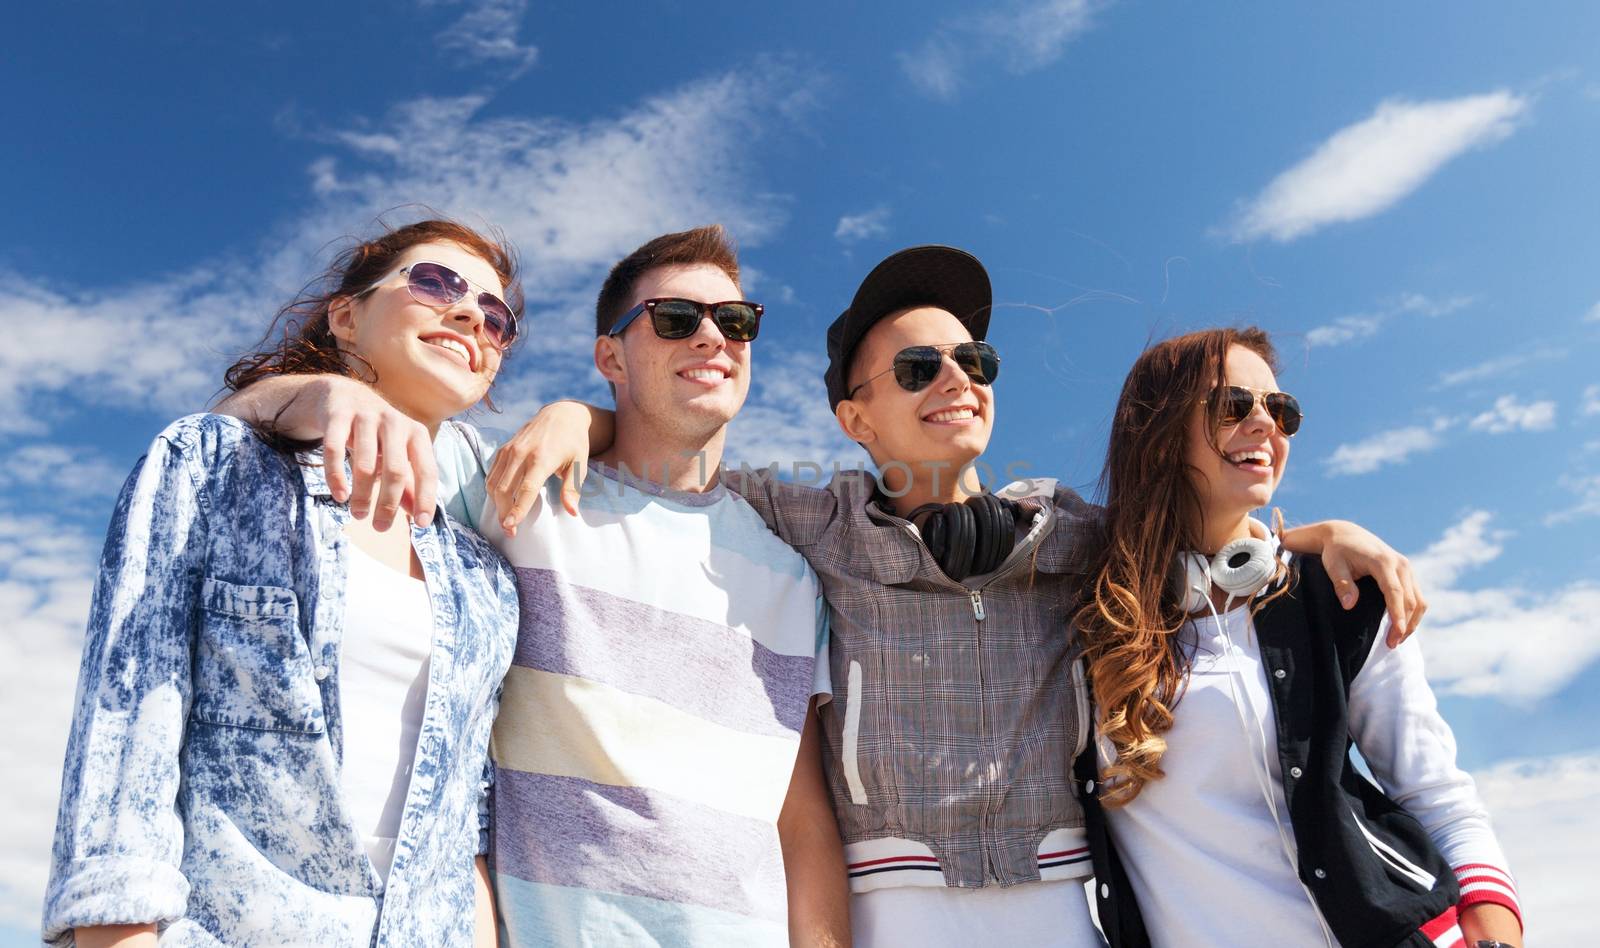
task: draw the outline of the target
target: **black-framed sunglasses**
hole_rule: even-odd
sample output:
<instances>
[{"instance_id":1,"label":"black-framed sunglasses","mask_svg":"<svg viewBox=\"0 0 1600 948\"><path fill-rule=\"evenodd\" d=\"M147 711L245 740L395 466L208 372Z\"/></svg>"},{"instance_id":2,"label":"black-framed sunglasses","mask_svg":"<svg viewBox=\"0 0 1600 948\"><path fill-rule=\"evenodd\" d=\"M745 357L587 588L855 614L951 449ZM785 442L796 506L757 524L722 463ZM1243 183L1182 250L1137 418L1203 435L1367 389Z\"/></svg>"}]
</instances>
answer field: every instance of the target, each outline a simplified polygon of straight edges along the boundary
<instances>
[{"instance_id":1,"label":"black-framed sunglasses","mask_svg":"<svg viewBox=\"0 0 1600 948\"><path fill-rule=\"evenodd\" d=\"M1300 428L1304 415L1296 398L1284 392L1268 392L1230 384L1213 390L1207 398L1219 399L1217 406L1217 417L1220 424L1225 426L1238 425L1253 413L1258 402L1264 404L1267 412L1279 430L1287 437L1293 437Z\"/></svg>"},{"instance_id":2,"label":"black-framed sunglasses","mask_svg":"<svg viewBox=\"0 0 1600 948\"><path fill-rule=\"evenodd\" d=\"M652 298L643 301L623 315L607 334L616 337L642 314L649 313L654 333L662 339L682 339L694 335L703 318L710 318L728 341L748 342L756 338L764 308L762 304L746 301L701 302L682 298Z\"/></svg>"},{"instance_id":3,"label":"black-framed sunglasses","mask_svg":"<svg viewBox=\"0 0 1600 948\"><path fill-rule=\"evenodd\" d=\"M908 392L918 392L933 382L941 373L945 352L964 371L973 383L988 386L993 384L998 375L1000 359L996 349L982 340L949 344L912 346L901 350L894 356L891 367L873 375L851 389L845 398L852 399L855 393L877 378L892 372L898 384Z\"/></svg>"},{"instance_id":4,"label":"black-framed sunglasses","mask_svg":"<svg viewBox=\"0 0 1600 948\"><path fill-rule=\"evenodd\" d=\"M397 275L407 276L407 289L414 300L435 308L450 306L465 298L473 288L479 291L476 301L484 316L485 335L492 344L503 351L511 345L519 333L519 317L499 296L481 288L447 266L432 262L416 262L392 271L373 283L360 296L371 292Z\"/></svg>"}]
</instances>

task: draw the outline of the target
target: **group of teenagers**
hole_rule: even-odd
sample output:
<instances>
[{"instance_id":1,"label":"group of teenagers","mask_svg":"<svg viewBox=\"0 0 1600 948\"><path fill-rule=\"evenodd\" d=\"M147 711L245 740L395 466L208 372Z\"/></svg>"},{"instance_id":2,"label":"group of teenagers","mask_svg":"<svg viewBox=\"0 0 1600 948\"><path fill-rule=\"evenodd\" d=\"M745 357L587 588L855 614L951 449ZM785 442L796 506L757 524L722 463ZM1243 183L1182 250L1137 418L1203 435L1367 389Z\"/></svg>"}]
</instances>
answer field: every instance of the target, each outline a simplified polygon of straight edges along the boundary
<instances>
[{"instance_id":1,"label":"group of teenagers","mask_svg":"<svg viewBox=\"0 0 1600 948\"><path fill-rule=\"evenodd\" d=\"M1276 384L1273 343L1260 328L1215 328L1154 342L1134 362L1113 412L1099 505L1047 477L985 487L971 475L996 423L1000 354L986 339L994 299L984 266L958 248L913 246L877 263L826 335L826 393L840 428L873 462L817 487L722 463L725 435L748 391L765 308L743 297L736 251L717 225L655 237L613 266L597 298L593 362L615 394L615 410L556 401L507 438L455 419L479 404L538 316L524 313L511 247L451 220L423 220L354 244L281 313L262 345L229 368L220 405L170 424L142 456L118 498L98 571L66 757L42 931L48 945L585 945L1521 946L1521 914L1509 868L1427 683L1413 630L1425 607L1404 558L1354 523L1264 524L1303 412Z\"/></svg>"}]
</instances>

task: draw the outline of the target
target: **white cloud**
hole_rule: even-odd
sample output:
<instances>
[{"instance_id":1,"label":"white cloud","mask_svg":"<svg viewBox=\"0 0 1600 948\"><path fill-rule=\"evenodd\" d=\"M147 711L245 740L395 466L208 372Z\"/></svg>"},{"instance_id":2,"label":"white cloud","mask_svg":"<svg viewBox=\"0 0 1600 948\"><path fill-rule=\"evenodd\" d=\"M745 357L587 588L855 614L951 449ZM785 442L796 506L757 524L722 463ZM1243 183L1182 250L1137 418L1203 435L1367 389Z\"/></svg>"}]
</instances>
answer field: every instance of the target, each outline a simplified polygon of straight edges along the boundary
<instances>
[{"instance_id":1,"label":"white cloud","mask_svg":"<svg viewBox=\"0 0 1600 948\"><path fill-rule=\"evenodd\" d=\"M98 539L46 516L18 516L0 510L0 613L8 617L0 627L0 715L13 724L0 748L0 771L6 774L5 806L0 806L0 837L7 841L0 849L0 923L34 928L38 923L54 829L62 762L75 691L79 657L98 556Z\"/></svg>"},{"instance_id":2,"label":"white cloud","mask_svg":"<svg viewBox=\"0 0 1600 948\"><path fill-rule=\"evenodd\" d=\"M1600 385L1590 385L1584 391L1583 396L1582 413L1586 415L1600 414Z\"/></svg>"},{"instance_id":3,"label":"white cloud","mask_svg":"<svg viewBox=\"0 0 1600 948\"><path fill-rule=\"evenodd\" d=\"M207 261L155 282L96 289L66 288L18 275L0 306L0 325L12 343L0 350L0 433L39 432L48 394L67 391L80 401L171 414L199 409L220 387L222 370L234 356L258 340L272 314L325 259L327 243L419 195L427 195L433 209L470 223L489 222L503 229L520 250L530 311L538 315L540 330L517 350L498 389L514 399L523 385L556 392L589 382L593 292L606 267L652 235L714 221L724 222L742 241L759 242L782 222L781 198L757 188L742 149L704 149L704 141L738 132L754 137L797 115L809 94L806 83L776 67L769 74L745 70L698 81L645 101L619 117L580 124L518 116L480 117L487 97L421 98L395 108L380 121L359 124L329 136L345 153L319 159L309 168L316 201L296 218L262 240L262 259ZM392 221L421 217L428 209L412 205L385 216Z\"/></svg>"},{"instance_id":4,"label":"white cloud","mask_svg":"<svg viewBox=\"0 0 1600 948\"><path fill-rule=\"evenodd\" d=\"M1454 99L1417 102L1393 99L1382 102L1370 117L1337 131L1305 160L1278 175L1240 214L1230 230L1234 240L1247 241L1265 237L1284 243L1334 223L1358 220L1384 211L1418 188L1444 165L1472 147L1495 143L1509 136L1528 105L1528 99L1503 91Z\"/></svg>"},{"instance_id":5,"label":"white cloud","mask_svg":"<svg viewBox=\"0 0 1600 948\"><path fill-rule=\"evenodd\" d=\"M1584 318L1584 322L1600 322L1600 302L1596 302L1588 311Z\"/></svg>"},{"instance_id":6,"label":"white cloud","mask_svg":"<svg viewBox=\"0 0 1600 948\"><path fill-rule=\"evenodd\" d=\"M842 216L838 221L834 234L835 238L847 243L886 235L891 212L889 206L881 205L859 214Z\"/></svg>"},{"instance_id":7,"label":"white cloud","mask_svg":"<svg viewBox=\"0 0 1600 948\"><path fill-rule=\"evenodd\" d=\"M1044 67L1060 58L1069 43L1092 26L1093 15L1106 5L1102 0L1013 0L990 11L951 18L936 26L931 36L915 49L899 53L897 57L904 73L919 90L935 98L951 99L958 91L968 71L992 62L1017 75Z\"/></svg>"},{"instance_id":8,"label":"white cloud","mask_svg":"<svg viewBox=\"0 0 1600 948\"><path fill-rule=\"evenodd\" d=\"M1447 388L1497 377L1508 374L1527 365L1548 361L1555 361L1566 357L1568 351L1547 347L1493 358L1466 368L1441 373L1436 388Z\"/></svg>"},{"instance_id":9,"label":"white cloud","mask_svg":"<svg viewBox=\"0 0 1600 948\"><path fill-rule=\"evenodd\" d=\"M729 464L736 466L743 462L758 468L777 461L783 474L790 475L794 462L811 462L827 469L821 477L825 480L835 463L851 469L868 460L864 452L842 434L828 404L823 378L826 361L819 344L814 351L792 353L756 351L752 375L752 398L730 427L726 455ZM798 477L805 480L807 473L802 469Z\"/></svg>"},{"instance_id":10,"label":"white cloud","mask_svg":"<svg viewBox=\"0 0 1600 948\"><path fill-rule=\"evenodd\" d=\"M1600 838L1600 810L1593 805L1600 796L1600 753L1590 751L1551 757L1505 761L1473 774L1514 874L1527 921L1526 944L1581 945L1593 938L1593 841Z\"/></svg>"},{"instance_id":11,"label":"white cloud","mask_svg":"<svg viewBox=\"0 0 1600 948\"><path fill-rule=\"evenodd\" d=\"M1600 607L1600 585L1581 581L1550 591L1531 591L1514 583L1469 589L1460 583L1468 573L1499 560L1507 534L1491 528L1492 514L1474 510L1446 531L1439 541L1411 559L1412 568L1430 603L1420 640L1427 657L1429 677L1440 693L1494 698L1525 706L1552 695L1572 681L1600 656L1600 627L1593 619Z\"/></svg>"},{"instance_id":12,"label":"white cloud","mask_svg":"<svg viewBox=\"0 0 1600 948\"><path fill-rule=\"evenodd\" d=\"M1440 434L1448 424L1440 422L1431 427L1411 426L1382 432L1357 442L1338 446L1326 462L1329 474L1334 476L1370 473L1385 465L1397 465L1405 462L1414 454L1435 449L1441 442Z\"/></svg>"},{"instance_id":13,"label":"white cloud","mask_svg":"<svg viewBox=\"0 0 1600 948\"><path fill-rule=\"evenodd\" d=\"M1564 476L1559 479L1559 483L1578 496L1578 500L1573 506L1547 515L1543 521L1547 526L1555 525L1588 516L1600 516L1600 474L1586 476ZM1600 446L1600 442L1587 447L1595 448Z\"/></svg>"},{"instance_id":14,"label":"white cloud","mask_svg":"<svg viewBox=\"0 0 1600 948\"><path fill-rule=\"evenodd\" d=\"M1468 296L1457 296L1439 300L1415 293L1406 293L1385 301L1373 312L1349 315L1337 318L1332 323L1309 330L1306 337L1307 344L1312 347L1334 345L1372 336L1390 319L1401 314L1418 314L1433 317L1449 314L1471 304L1475 298Z\"/></svg>"},{"instance_id":15,"label":"white cloud","mask_svg":"<svg viewBox=\"0 0 1600 948\"><path fill-rule=\"evenodd\" d=\"M1517 431L1539 431L1548 430L1554 426L1556 406L1555 402L1546 400L1523 404L1513 395L1506 395L1498 398L1491 409L1472 418L1468 425L1473 429L1495 434Z\"/></svg>"},{"instance_id":16,"label":"white cloud","mask_svg":"<svg viewBox=\"0 0 1600 948\"><path fill-rule=\"evenodd\" d=\"M8 462L0 471L0 486L47 487L57 493L92 497L114 495L128 472L112 464L102 455L91 449L52 443L26 444L10 452Z\"/></svg>"},{"instance_id":17,"label":"white cloud","mask_svg":"<svg viewBox=\"0 0 1600 948\"><path fill-rule=\"evenodd\" d=\"M511 77L520 76L537 60L537 48L519 43L518 38L528 0L469 0L463 4L456 0L424 0L423 6L465 5L466 10L458 21L438 32L440 46L446 49L459 51L466 54L465 66L475 66L482 59L507 63L511 68Z\"/></svg>"}]
</instances>

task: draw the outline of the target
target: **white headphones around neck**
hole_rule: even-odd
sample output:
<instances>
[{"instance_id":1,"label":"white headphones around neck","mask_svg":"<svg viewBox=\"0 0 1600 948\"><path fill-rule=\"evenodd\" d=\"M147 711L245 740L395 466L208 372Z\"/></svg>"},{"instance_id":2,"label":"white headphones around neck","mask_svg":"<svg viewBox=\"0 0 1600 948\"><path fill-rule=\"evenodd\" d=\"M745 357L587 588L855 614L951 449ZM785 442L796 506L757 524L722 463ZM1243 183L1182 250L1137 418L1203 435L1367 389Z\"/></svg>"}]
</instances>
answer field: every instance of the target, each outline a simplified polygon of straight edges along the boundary
<instances>
[{"instance_id":1,"label":"white headphones around neck","mask_svg":"<svg viewBox=\"0 0 1600 948\"><path fill-rule=\"evenodd\" d=\"M1220 589L1231 598L1248 598L1266 586L1276 572L1278 545L1276 539L1259 520L1249 518L1251 536L1233 540L1223 546L1215 556L1208 558L1196 552L1181 552L1178 556L1176 579L1182 586L1179 595L1185 613L1201 612L1209 607L1212 586Z\"/></svg>"}]
</instances>

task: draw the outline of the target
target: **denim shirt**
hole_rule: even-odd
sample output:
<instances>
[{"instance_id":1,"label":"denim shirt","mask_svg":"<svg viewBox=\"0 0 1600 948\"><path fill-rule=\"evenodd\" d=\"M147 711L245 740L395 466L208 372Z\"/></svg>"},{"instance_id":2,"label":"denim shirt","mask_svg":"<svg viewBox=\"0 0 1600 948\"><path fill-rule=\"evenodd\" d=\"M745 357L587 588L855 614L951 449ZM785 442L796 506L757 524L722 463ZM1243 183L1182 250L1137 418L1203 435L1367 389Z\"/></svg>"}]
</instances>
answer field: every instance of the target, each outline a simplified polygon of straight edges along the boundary
<instances>
[{"instance_id":1,"label":"denim shirt","mask_svg":"<svg viewBox=\"0 0 1600 948\"><path fill-rule=\"evenodd\" d=\"M502 679L513 653L519 611L514 582L506 561L476 534L439 515L428 529L412 529L412 545L425 573L432 609L433 638L424 713L387 886L374 869L339 792L342 748L338 670L345 605L349 510L332 499L316 454L294 457L272 450L241 422L215 414L180 418L158 437L122 489L100 563L67 753L43 924L45 942L70 945L74 926L155 922L166 942L175 944L430 945L470 944L474 928L474 857L487 850L487 746Z\"/></svg>"}]
</instances>

